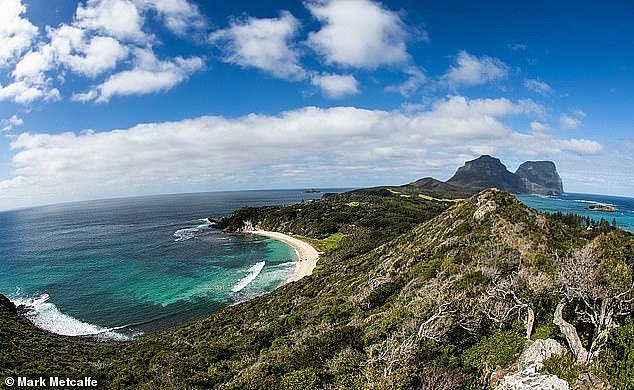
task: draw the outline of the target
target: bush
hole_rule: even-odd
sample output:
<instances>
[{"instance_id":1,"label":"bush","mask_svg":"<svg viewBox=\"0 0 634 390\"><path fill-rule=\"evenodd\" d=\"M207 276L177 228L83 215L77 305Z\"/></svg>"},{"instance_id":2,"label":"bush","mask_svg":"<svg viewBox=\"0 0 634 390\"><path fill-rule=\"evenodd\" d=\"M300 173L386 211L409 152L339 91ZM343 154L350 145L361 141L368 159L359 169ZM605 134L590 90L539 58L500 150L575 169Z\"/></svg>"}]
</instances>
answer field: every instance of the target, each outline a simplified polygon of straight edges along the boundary
<instances>
[{"instance_id":1,"label":"bush","mask_svg":"<svg viewBox=\"0 0 634 390\"><path fill-rule=\"evenodd\" d=\"M524 337L515 331L511 330L499 331L488 337L485 337L465 351L463 355L463 363L466 367L476 369L486 374L494 370L498 367L505 368L509 366L518 358L524 347L525 343Z\"/></svg>"},{"instance_id":2,"label":"bush","mask_svg":"<svg viewBox=\"0 0 634 390\"><path fill-rule=\"evenodd\" d=\"M602 354L601 359L604 367L605 375L610 383L616 388L626 390L634 390L634 320L630 317L625 324L614 332L610 337L608 341L607 350Z\"/></svg>"},{"instance_id":3,"label":"bush","mask_svg":"<svg viewBox=\"0 0 634 390\"><path fill-rule=\"evenodd\" d=\"M582 371L580 366L576 364L574 356L568 353L557 355L553 355L544 361L543 364L542 372L546 372L557 376L562 379L567 381L571 386L574 385Z\"/></svg>"},{"instance_id":4,"label":"bush","mask_svg":"<svg viewBox=\"0 0 634 390\"><path fill-rule=\"evenodd\" d=\"M281 389L304 389L308 390L320 388L318 376L313 368L306 368L308 369L297 370L286 374L282 376L281 381Z\"/></svg>"}]
</instances>

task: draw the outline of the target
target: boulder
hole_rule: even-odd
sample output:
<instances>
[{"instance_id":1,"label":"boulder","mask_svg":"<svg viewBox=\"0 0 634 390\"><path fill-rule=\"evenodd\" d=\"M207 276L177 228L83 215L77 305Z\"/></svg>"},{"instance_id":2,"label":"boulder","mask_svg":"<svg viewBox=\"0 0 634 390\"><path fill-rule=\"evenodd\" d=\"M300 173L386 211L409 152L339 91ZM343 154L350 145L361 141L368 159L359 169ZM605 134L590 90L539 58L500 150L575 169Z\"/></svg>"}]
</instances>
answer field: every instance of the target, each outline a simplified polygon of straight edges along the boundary
<instances>
[{"instance_id":1,"label":"boulder","mask_svg":"<svg viewBox=\"0 0 634 390\"><path fill-rule=\"evenodd\" d=\"M517 371L505 375L495 387L496 390L569 390L569 386L567 382L555 375L538 372L543 366L543 361L551 356L563 353L564 349L558 342L552 339L540 339L531 343L520 356Z\"/></svg>"}]
</instances>

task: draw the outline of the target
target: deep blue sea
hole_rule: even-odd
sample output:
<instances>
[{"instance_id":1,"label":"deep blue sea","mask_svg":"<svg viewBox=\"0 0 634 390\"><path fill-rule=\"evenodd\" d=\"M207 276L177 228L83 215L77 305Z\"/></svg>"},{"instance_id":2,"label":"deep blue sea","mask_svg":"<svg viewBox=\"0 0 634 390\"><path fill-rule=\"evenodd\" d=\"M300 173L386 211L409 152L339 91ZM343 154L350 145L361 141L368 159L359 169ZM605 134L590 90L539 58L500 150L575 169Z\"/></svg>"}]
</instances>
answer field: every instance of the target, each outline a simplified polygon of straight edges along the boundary
<instances>
[{"instance_id":1,"label":"deep blue sea","mask_svg":"<svg viewBox=\"0 0 634 390\"><path fill-rule=\"evenodd\" d=\"M221 308L270 291L284 283L292 273L296 256L293 249L278 241L252 235L236 235L226 234L212 228L206 217L226 215L236 209L250 205L290 204L320 198L321 194L304 193L300 190L278 190L170 195L104 200L64 204L4 212L0 213L0 291L17 304L22 304L30 310L28 315L33 322L42 328L64 335L94 335L98 338L124 340L186 322L213 312Z\"/></svg>"},{"instance_id":2,"label":"deep blue sea","mask_svg":"<svg viewBox=\"0 0 634 390\"><path fill-rule=\"evenodd\" d=\"M573 212L576 214L589 217L596 220L603 218L611 223L615 218L618 226L625 230L634 232L634 198L591 194L571 193L567 193L562 195L554 196L521 195L517 195L518 199L529 206L540 211L553 213L559 211L564 213ZM613 206L616 210L615 212L605 212L588 210L588 206L593 204L600 204Z\"/></svg>"}]
</instances>

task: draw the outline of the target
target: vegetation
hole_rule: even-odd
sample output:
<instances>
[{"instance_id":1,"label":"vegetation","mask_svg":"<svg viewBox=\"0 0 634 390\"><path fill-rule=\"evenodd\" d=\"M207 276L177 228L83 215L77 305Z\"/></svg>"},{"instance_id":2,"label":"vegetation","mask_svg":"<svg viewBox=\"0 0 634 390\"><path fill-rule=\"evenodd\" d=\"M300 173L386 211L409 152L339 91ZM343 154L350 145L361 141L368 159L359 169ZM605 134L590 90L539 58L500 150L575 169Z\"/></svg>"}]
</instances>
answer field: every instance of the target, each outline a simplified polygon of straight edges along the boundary
<instances>
[{"instance_id":1,"label":"vegetation","mask_svg":"<svg viewBox=\"0 0 634 390\"><path fill-rule=\"evenodd\" d=\"M423 388L446 389L487 387L493 372L512 365L523 349L527 338L554 337L571 350L566 354L545 363L549 372L565 362L570 367L588 367L618 389L634 389L633 366L634 323L631 312L634 236L604 223L589 230L585 220L573 216L541 214L519 203L512 195L491 189L463 201L449 202L437 200L454 197L441 194L404 197L399 194L372 190L325 196L322 200L297 205L240 209L218 224L226 230L241 230L247 221L264 229L288 232L318 240L328 250L321 256L314 274L255 299L227 308L193 322L128 343L100 343L42 333L21 319L8 303L0 301L0 352L0 371L0 375L38 375L93 376L106 388L140 388L299 389ZM569 339L573 333L591 358L581 362ZM610 321L591 322L597 308L611 312ZM573 273L570 264L586 264ZM558 318L572 328L552 323Z\"/></svg>"},{"instance_id":2,"label":"vegetation","mask_svg":"<svg viewBox=\"0 0 634 390\"><path fill-rule=\"evenodd\" d=\"M329 236L325 238L321 241L322 246L326 249L332 249L336 248L339 244L339 243L344 236L344 234L342 233L334 233Z\"/></svg>"}]
</instances>

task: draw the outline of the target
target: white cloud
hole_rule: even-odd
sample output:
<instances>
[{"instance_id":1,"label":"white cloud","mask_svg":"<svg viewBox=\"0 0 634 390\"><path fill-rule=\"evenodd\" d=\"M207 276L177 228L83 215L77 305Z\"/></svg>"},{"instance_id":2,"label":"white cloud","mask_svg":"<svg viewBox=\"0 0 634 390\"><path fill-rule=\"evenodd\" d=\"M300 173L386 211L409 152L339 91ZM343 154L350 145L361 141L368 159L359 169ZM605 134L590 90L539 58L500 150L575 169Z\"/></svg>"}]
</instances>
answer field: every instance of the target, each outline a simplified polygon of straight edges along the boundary
<instances>
[{"instance_id":1,"label":"white cloud","mask_svg":"<svg viewBox=\"0 0 634 390\"><path fill-rule=\"evenodd\" d=\"M331 98L341 98L356 94L359 92L358 87L358 83L355 77L351 75L325 74L316 74L311 77L312 84L320 88L323 94Z\"/></svg>"},{"instance_id":2,"label":"white cloud","mask_svg":"<svg viewBox=\"0 0 634 390\"><path fill-rule=\"evenodd\" d=\"M147 8L155 10L162 19L166 27L175 34L182 36L190 32L196 32L207 28L207 21L198 9L197 5L193 4L186 0L134 0L142 8Z\"/></svg>"},{"instance_id":3,"label":"white cloud","mask_svg":"<svg viewBox=\"0 0 634 390\"><path fill-rule=\"evenodd\" d=\"M0 126L4 126L0 129L0 131L4 132L9 131L16 127L20 126L23 124L23 120L16 115L12 115L9 119L6 119L0 120Z\"/></svg>"},{"instance_id":4,"label":"white cloud","mask_svg":"<svg viewBox=\"0 0 634 390\"><path fill-rule=\"evenodd\" d=\"M73 95L73 100L80 101L86 101L107 102L114 96L140 95L168 90L187 79L190 75L203 68L204 64L202 59L198 57L185 58L179 57L162 61L156 58L153 52L147 49L136 49L135 54L135 64L133 69L119 72L110 76L101 84L86 92Z\"/></svg>"},{"instance_id":5,"label":"white cloud","mask_svg":"<svg viewBox=\"0 0 634 390\"><path fill-rule=\"evenodd\" d=\"M299 23L293 15L283 10L278 18L256 18L248 17L243 20L235 20L231 22L229 28L216 31L210 35L210 40L221 48L224 55L223 60L247 68L256 68L271 74L276 77L286 79L296 80L304 78L306 74L299 63L299 53L292 45L292 40L299 31Z\"/></svg>"},{"instance_id":6,"label":"white cloud","mask_svg":"<svg viewBox=\"0 0 634 390\"><path fill-rule=\"evenodd\" d=\"M549 96L553 91L549 84L541 80L537 79L530 79L526 78L528 79L524 79L524 85L527 89L537 93L543 96Z\"/></svg>"},{"instance_id":7,"label":"white cloud","mask_svg":"<svg viewBox=\"0 0 634 390\"><path fill-rule=\"evenodd\" d=\"M573 109L567 114L562 114L559 118L559 122L560 128L567 130L575 130L579 128L584 124L582 120L586 117L586 113L580 109Z\"/></svg>"},{"instance_id":8,"label":"white cloud","mask_svg":"<svg viewBox=\"0 0 634 390\"><path fill-rule=\"evenodd\" d=\"M368 110L351 107L318 108L308 107L273 116L253 114L237 118L210 116L177 122L142 124L131 128L102 132L67 133L54 135L22 133L12 144L14 170L11 177L0 183L0 188L4 188L0 208L53 201L167 191L199 189L203 190L301 185L286 180L291 176L304 183L345 184L393 182L409 180L435 172L448 175L461 162L480 153L496 153L534 158L538 157L597 154L601 151L601 145L592 140L560 139L548 134L526 134L515 131L506 125L504 118L513 115L524 115L521 103L499 99L471 99L455 96L437 101L427 110L415 112Z\"/></svg>"},{"instance_id":9,"label":"white cloud","mask_svg":"<svg viewBox=\"0 0 634 390\"><path fill-rule=\"evenodd\" d=\"M456 65L452 66L449 70L443 77L450 85L463 85L472 86L485 84L502 80L507 78L509 69L505 63L496 58L485 56L478 57L474 55L470 54L465 51L461 51L456 58Z\"/></svg>"},{"instance_id":10,"label":"white cloud","mask_svg":"<svg viewBox=\"0 0 634 390\"><path fill-rule=\"evenodd\" d=\"M21 16L26 13L26 7L22 4L21 0L0 0L0 68L12 62L31 46L31 44L38 34L38 28L27 19Z\"/></svg>"},{"instance_id":11,"label":"white cloud","mask_svg":"<svg viewBox=\"0 0 634 390\"><path fill-rule=\"evenodd\" d=\"M16 65L12 73L13 77L17 80L25 81L32 85L41 85L45 84L46 80L45 72L53 68L53 54L49 46L45 46L35 51L30 51L22 57L20 61Z\"/></svg>"},{"instance_id":12,"label":"white cloud","mask_svg":"<svg viewBox=\"0 0 634 390\"><path fill-rule=\"evenodd\" d=\"M552 128L546 123L541 122L537 121L532 121L530 124L531 130L535 131L536 132L545 132L550 130Z\"/></svg>"},{"instance_id":13,"label":"white cloud","mask_svg":"<svg viewBox=\"0 0 634 390\"><path fill-rule=\"evenodd\" d=\"M324 59L327 64L334 64L358 68L372 69L382 65L392 65L405 63L410 59L405 42L408 37L407 28L397 13L384 8L380 4L366 0L341 1L333 0L310 1L305 4L314 17L323 24L319 31L310 33L307 42Z\"/></svg>"},{"instance_id":14,"label":"white cloud","mask_svg":"<svg viewBox=\"0 0 634 390\"><path fill-rule=\"evenodd\" d=\"M106 101L114 95L140 94L166 90L183 81L193 72L203 67L202 59L195 57L187 59L177 57L159 60L152 54L144 60L140 52L151 52L155 38L143 30L148 13L154 12L171 32L181 35L206 27L206 21L199 11L197 6L185 0L88 0L77 5L75 17L69 24L63 23L56 27L46 26L47 35L34 44L33 37L21 39L22 45L18 48L12 43L19 32L37 34L37 29L19 16L26 11L18 0L0 0L3 11L0 17L0 42L7 45L0 47L0 67L4 48L15 55L29 47L29 51L19 59L12 72L13 81L4 86L0 86L0 100L26 104L41 100L60 100L60 91L52 86L63 82L66 69L87 78L95 78L114 71L133 51L137 53L132 69L120 71L108 77L106 81L85 93L77 93L73 95L74 100L91 100ZM4 14L4 7L10 12Z\"/></svg>"},{"instance_id":15,"label":"white cloud","mask_svg":"<svg viewBox=\"0 0 634 390\"><path fill-rule=\"evenodd\" d=\"M107 71L114 70L119 61L127 57L128 53L128 48L124 46L117 40L111 37L101 36L97 36L89 37L84 30L73 26L63 25L56 29L49 29L50 43L47 45L53 55L56 62L69 68L74 72L88 77L93 78Z\"/></svg>"},{"instance_id":16,"label":"white cloud","mask_svg":"<svg viewBox=\"0 0 634 390\"><path fill-rule=\"evenodd\" d=\"M388 86L385 89L386 92L397 92L406 97L410 96L411 94L416 92L427 80L426 76L422 70L414 66L411 66L404 70L404 73L411 76L401 84Z\"/></svg>"},{"instance_id":17,"label":"white cloud","mask_svg":"<svg viewBox=\"0 0 634 390\"><path fill-rule=\"evenodd\" d=\"M84 7L79 3L76 12L76 16L75 25L82 28L102 33L119 39L130 40L140 42L146 42L149 38L142 30L144 22L144 18L137 7L132 1L126 0L88 0Z\"/></svg>"},{"instance_id":18,"label":"white cloud","mask_svg":"<svg viewBox=\"0 0 634 390\"><path fill-rule=\"evenodd\" d=\"M51 89L31 85L22 81L16 81L3 87L0 83L0 101L12 101L21 104L29 104L37 100L56 101L60 99L60 93L56 88Z\"/></svg>"},{"instance_id":19,"label":"white cloud","mask_svg":"<svg viewBox=\"0 0 634 390\"><path fill-rule=\"evenodd\" d=\"M577 129L582 125L582 121L579 119L569 115L564 114L560 116L559 121L560 119L560 127L567 130L573 130Z\"/></svg>"}]
</instances>

